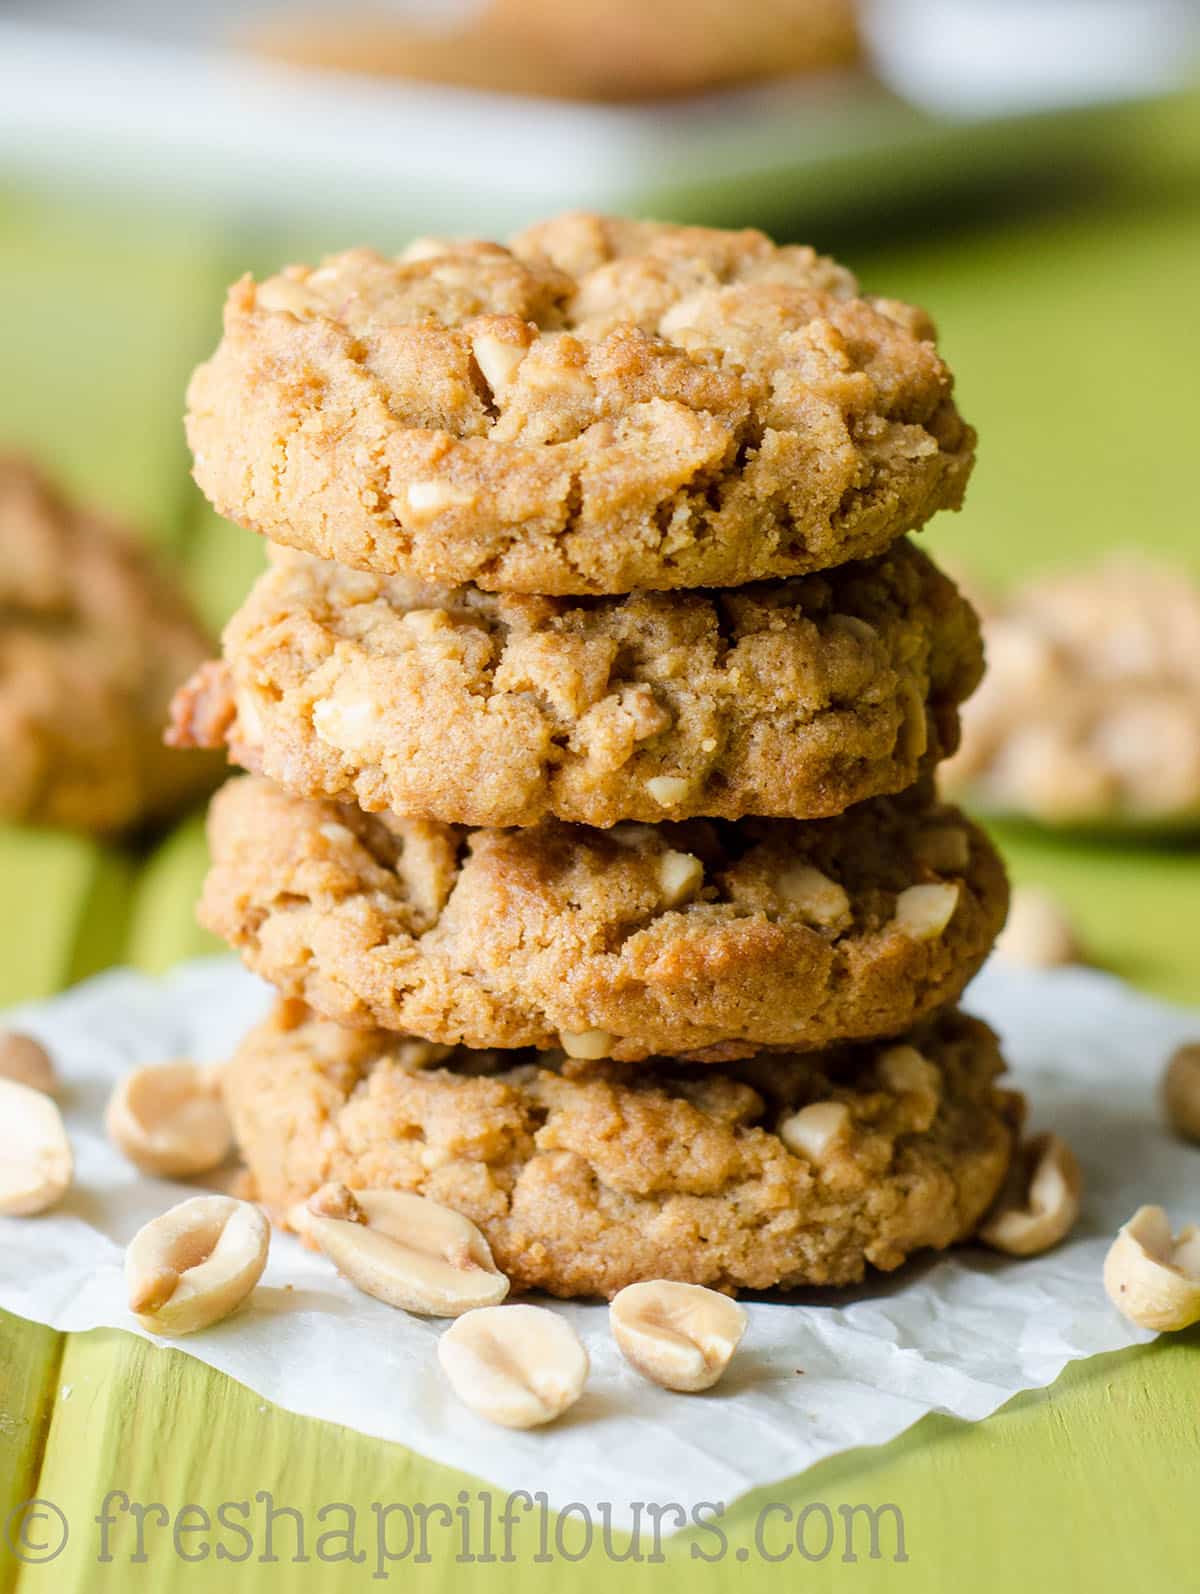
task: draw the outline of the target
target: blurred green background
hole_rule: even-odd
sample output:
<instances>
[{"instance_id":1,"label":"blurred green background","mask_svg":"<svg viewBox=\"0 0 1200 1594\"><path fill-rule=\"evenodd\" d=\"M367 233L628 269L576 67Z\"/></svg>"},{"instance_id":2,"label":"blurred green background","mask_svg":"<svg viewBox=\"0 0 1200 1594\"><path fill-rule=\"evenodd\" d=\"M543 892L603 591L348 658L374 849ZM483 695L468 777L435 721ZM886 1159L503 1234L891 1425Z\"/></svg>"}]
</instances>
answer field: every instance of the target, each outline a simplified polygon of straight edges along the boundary
<instances>
[{"instance_id":1,"label":"blurred green background","mask_svg":"<svg viewBox=\"0 0 1200 1594\"><path fill-rule=\"evenodd\" d=\"M1164 552L1200 569L1200 517L1195 468L1195 372L1200 366L1200 96L1115 112L1095 155L1024 179L1019 171L973 192L933 185L922 207L794 224L789 233L842 256L870 287L932 308L965 412L981 433L979 463L962 514L938 518L922 538L954 568L999 585L1116 547ZM275 224L212 209L153 208L129 198L22 186L0 189L0 295L5 303L4 382L0 387L0 439L29 448L84 498L127 513L177 568L215 629L240 601L263 557L258 539L215 518L191 484L181 425L182 395L190 367L215 344L225 286L245 269L264 270L351 240L394 249L409 237L401 201L362 238L333 240L326 222ZM191 924L191 906L204 864L196 822L166 838L119 850L28 829L0 834L0 870L13 901L37 903L37 922L8 937L0 969L0 1001L38 996L123 956L154 970L212 946ZM1065 896L1097 961L1168 995L1200 997L1199 971L1184 930L1200 909L1200 859L1174 848L1101 845L1004 827L1002 835L1016 877L1039 880Z\"/></svg>"},{"instance_id":2,"label":"blurred green background","mask_svg":"<svg viewBox=\"0 0 1200 1594\"><path fill-rule=\"evenodd\" d=\"M981 432L980 462L962 515L941 517L924 540L955 567L1000 584L1113 547L1171 553L1200 573L1195 374L1200 367L1200 98L1187 97L1114 114L1081 160L1015 170L970 192L934 176L924 202L793 219L781 232L841 255L871 288L931 307L968 416ZM232 277L353 241L319 221L280 223L249 213L0 179L0 442L27 447L83 497L128 514L177 569L214 627L235 607L262 561L258 539L216 520L190 483L180 415L188 370L216 341L223 290ZM785 1567L774 1580L807 1588L1110 1591L1185 1589L1194 1577L1198 1343L1195 1333L1127 1355L1097 1359L973 1428L933 1417L883 1451L847 1455L771 1492L799 1507L806 1499L900 1501L914 1538L913 1564ZM63 1336L0 1315L0 1452L7 1448L0 1510L38 1488L86 1518L114 1483L145 1499L234 1499L270 1485L281 1499L451 1498L465 1481L400 1448L289 1416L185 1357L115 1333ZM156 970L211 947L191 917L205 861L199 814L167 834L107 848L77 837L8 827L0 832L0 1002L43 996L114 961ZM1200 1000L1200 852L1050 838L1006 828L1001 837L1017 878L1044 882L1068 902L1096 959L1150 989L1190 1002ZM577 1568L570 1586L745 1587L745 1569L697 1566L681 1543L665 1568ZM124 1565L99 1570L73 1549L58 1565L21 1571L0 1551L0 1589L123 1589L133 1585ZM405 1573L405 1587L561 1589L564 1569L522 1562L516 1569L424 1567ZM254 1589L345 1588L347 1573L279 1566L246 1581ZM154 1589L229 1586L227 1567L154 1566ZM409 235L401 196L360 240L394 248ZM744 221L781 208L779 194L746 192ZM705 219L702 203L679 193L674 217Z\"/></svg>"}]
</instances>

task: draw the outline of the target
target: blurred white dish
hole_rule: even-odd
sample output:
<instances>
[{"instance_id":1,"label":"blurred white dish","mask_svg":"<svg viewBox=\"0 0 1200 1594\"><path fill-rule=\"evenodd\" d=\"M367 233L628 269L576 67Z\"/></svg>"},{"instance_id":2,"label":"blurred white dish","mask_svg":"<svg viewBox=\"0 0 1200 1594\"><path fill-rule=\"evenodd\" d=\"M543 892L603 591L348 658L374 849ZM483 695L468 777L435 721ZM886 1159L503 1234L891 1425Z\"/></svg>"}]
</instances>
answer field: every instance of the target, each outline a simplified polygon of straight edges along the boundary
<instances>
[{"instance_id":1,"label":"blurred white dish","mask_svg":"<svg viewBox=\"0 0 1200 1594\"><path fill-rule=\"evenodd\" d=\"M1200 9L1195 0L863 0L863 27L879 73L902 96L932 111L958 117L1003 115L1162 93L1180 85L1196 57L1200 35Z\"/></svg>"},{"instance_id":2,"label":"blurred white dish","mask_svg":"<svg viewBox=\"0 0 1200 1594\"><path fill-rule=\"evenodd\" d=\"M1104 127L1090 107L1054 108L1080 94L1027 96L1025 116L987 116L962 125L932 117L859 74L814 76L683 101L615 106L525 99L407 82L382 82L271 66L224 49L139 35L116 8L106 16L104 31L0 18L0 175L128 188L189 210L204 206L302 221L331 247L356 230L384 245L426 230L502 234L538 216L576 205L730 224L751 221L788 230L835 212L869 212L1094 152ZM906 5L914 26L931 27L926 6ZM902 82L903 67L882 68ZM887 29L877 39L886 57Z\"/></svg>"}]
</instances>

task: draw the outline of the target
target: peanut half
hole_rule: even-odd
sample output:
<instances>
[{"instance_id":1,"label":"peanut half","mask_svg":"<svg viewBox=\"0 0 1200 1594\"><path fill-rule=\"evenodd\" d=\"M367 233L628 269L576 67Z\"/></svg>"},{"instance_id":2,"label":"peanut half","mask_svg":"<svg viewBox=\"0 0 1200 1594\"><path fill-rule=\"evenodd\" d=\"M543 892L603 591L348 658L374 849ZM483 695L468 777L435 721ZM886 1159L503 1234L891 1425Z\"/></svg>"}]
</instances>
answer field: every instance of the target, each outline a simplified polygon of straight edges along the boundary
<instances>
[{"instance_id":1,"label":"peanut half","mask_svg":"<svg viewBox=\"0 0 1200 1594\"><path fill-rule=\"evenodd\" d=\"M438 1347L439 1362L456 1395L471 1409L497 1425L520 1429L543 1425L557 1418L580 1398L589 1372L589 1355L569 1321L545 1308L528 1304L482 1308L464 1314L442 1335Z\"/></svg>"},{"instance_id":2,"label":"peanut half","mask_svg":"<svg viewBox=\"0 0 1200 1594\"><path fill-rule=\"evenodd\" d=\"M69 1187L73 1176L73 1156L59 1109L50 1097L41 1091L5 1078L0 1081L0 1215L27 1216L42 1212L58 1202Z\"/></svg>"},{"instance_id":3,"label":"peanut half","mask_svg":"<svg viewBox=\"0 0 1200 1594\"><path fill-rule=\"evenodd\" d=\"M1188 1140L1200 1143L1200 1042L1179 1047L1171 1057L1164 1075L1162 1086L1163 1102L1170 1127L1179 1135Z\"/></svg>"},{"instance_id":4,"label":"peanut half","mask_svg":"<svg viewBox=\"0 0 1200 1594\"><path fill-rule=\"evenodd\" d=\"M979 1230L979 1238L989 1246L1012 1255L1031 1256L1048 1250L1068 1234L1079 1216L1083 1179L1077 1160L1067 1144L1059 1136L1047 1133L1034 1138L1019 1150L1008 1179L995 1206Z\"/></svg>"},{"instance_id":5,"label":"peanut half","mask_svg":"<svg viewBox=\"0 0 1200 1594\"><path fill-rule=\"evenodd\" d=\"M119 1151L143 1173L168 1178L185 1177L210 1170L225 1160L234 1142L230 1124L219 1094L215 1073L183 1060L136 1068L121 1079L110 1097L105 1118L108 1135Z\"/></svg>"},{"instance_id":6,"label":"peanut half","mask_svg":"<svg viewBox=\"0 0 1200 1594\"><path fill-rule=\"evenodd\" d=\"M303 1232L354 1286L390 1305L424 1316L455 1317L474 1309L499 1303L508 1294L509 1279L497 1269L485 1237L467 1217L430 1199L393 1189L352 1191L341 1185L326 1185L311 1198Z\"/></svg>"},{"instance_id":7,"label":"peanut half","mask_svg":"<svg viewBox=\"0 0 1200 1594\"><path fill-rule=\"evenodd\" d=\"M1003 962L1028 968L1050 968L1081 962L1080 945L1072 924L1064 909L1050 893L1037 886L1019 885L1013 888L1006 926L996 941L995 954Z\"/></svg>"},{"instance_id":8,"label":"peanut half","mask_svg":"<svg viewBox=\"0 0 1200 1594\"><path fill-rule=\"evenodd\" d=\"M610 1326L620 1349L632 1366L645 1377L669 1390L695 1392L709 1388L721 1378L747 1327L747 1313L731 1299L703 1286L664 1280L637 1282L619 1291L610 1304Z\"/></svg>"},{"instance_id":9,"label":"peanut half","mask_svg":"<svg viewBox=\"0 0 1200 1594\"><path fill-rule=\"evenodd\" d=\"M1143 1205L1121 1229L1106 1256L1103 1274L1105 1288L1113 1304L1132 1322L1153 1330L1178 1331L1200 1321L1200 1227L1190 1224L1173 1237L1168 1217L1161 1206Z\"/></svg>"},{"instance_id":10,"label":"peanut half","mask_svg":"<svg viewBox=\"0 0 1200 1594\"><path fill-rule=\"evenodd\" d=\"M57 1094L58 1082L53 1062L48 1052L33 1036L17 1031L0 1031L0 1079L6 1079L50 1095Z\"/></svg>"},{"instance_id":11,"label":"peanut half","mask_svg":"<svg viewBox=\"0 0 1200 1594\"><path fill-rule=\"evenodd\" d=\"M141 1228L126 1250L125 1272L130 1308L145 1329L171 1338L204 1329L229 1315L250 1295L265 1268L269 1243L269 1221L256 1205L219 1194L187 1199Z\"/></svg>"}]
</instances>

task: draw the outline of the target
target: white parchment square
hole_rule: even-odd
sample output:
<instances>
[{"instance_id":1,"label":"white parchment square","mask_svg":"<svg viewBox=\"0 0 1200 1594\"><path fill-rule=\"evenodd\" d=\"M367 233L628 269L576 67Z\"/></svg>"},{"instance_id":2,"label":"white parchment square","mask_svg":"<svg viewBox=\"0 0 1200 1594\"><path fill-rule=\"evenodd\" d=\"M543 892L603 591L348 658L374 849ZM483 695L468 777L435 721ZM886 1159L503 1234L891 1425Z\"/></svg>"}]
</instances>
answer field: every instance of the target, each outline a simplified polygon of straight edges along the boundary
<instances>
[{"instance_id":1,"label":"white parchment square","mask_svg":"<svg viewBox=\"0 0 1200 1594\"><path fill-rule=\"evenodd\" d=\"M1114 1231L1142 1201L1160 1202L1178 1222L1199 1216L1200 1152L1170 1137L1161 1121L1156 1089L1165 1058L1179 1041L1200 1037L1200 1016L1141 995L1114 978L1088 971L1020 972L993 965L974 983L966 1005L1000 1030L1015 1081L1031 1097L1031 1127L1058 1129L1079 1154L1088 1184L1082 1222L1071 1240L1045 1257L1017 1263L972 1247L916 1262L861 1289L751 1305L748 1339L723 1384L702 1398L673 1395L641 1380L615 1351L602 1305L561 1305L587 1343L593 1369L586 1396L553 1428L518 1434L490 1427L457 1403L440 1375L433 1349L442 1324L407 1316L360 1294L287 1235L275 1235L264 1281L241 1314L176 1345L284 1407L392 1440L502 1487L548 1491L551 1505L613 1500L613 1522L628 1525L622 1502L670 1497L690 1509L699 1500L730 1502L749 1489L778 1482L841 1450L889 1440L929 1411L982 1419L1019 1391L1050 1383L1069 1361L1146 1340L1111 1308L1101 1286L1101 1263ZM46 1041L67 1084L62 1106L76 1155L76 1183L60 1209L34 1219L0 1219L0 1307L64 1331L106 1326L142 1332L127 1310L121 1268L123 1247L140 1225L195 1189L138 1175L106 1143L102 1110L113 1081L132 1063L174 1057L223 1058L269 1003L271 993L231 959L188 964L161 981L127 971L109 972L55 999L13 1010L5 1018Z\"/></svg>"}]
</instances>

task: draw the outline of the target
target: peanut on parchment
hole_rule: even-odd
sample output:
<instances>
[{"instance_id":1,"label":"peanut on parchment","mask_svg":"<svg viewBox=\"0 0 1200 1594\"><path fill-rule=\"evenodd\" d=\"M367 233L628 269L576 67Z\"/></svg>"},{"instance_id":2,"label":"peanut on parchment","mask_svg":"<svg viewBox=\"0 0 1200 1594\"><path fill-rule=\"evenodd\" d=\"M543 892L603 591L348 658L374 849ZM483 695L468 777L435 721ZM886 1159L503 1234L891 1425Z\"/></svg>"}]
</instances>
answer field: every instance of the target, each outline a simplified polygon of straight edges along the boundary
<instances>
[{"instance_id":1,"label":"peanut on parchment","mask_svg":"<svg viewBox=\"0 0 1200 1594\"><path fill-rule=\"evenodd\" d=\"M29 1216L44 1211L56 1203L69 1188L73 1174L73 1156L59 1109L48 1095L27 1085L0 1078L0 1215Z\"/></svg>"},{"instance_id":2,"label":"peanut on parchment","mask_svg":"<svg viewBox=\"0 0 1200 1594\"><path fill-rule=\"evenodd\" d=\"M545 1308L521 1304L485 1308L465 1313L442 1335L438 1347L439 1363L456 1394L472 1410L498 1425L520 1429L543 1425L555 1419L576 1402L583 1390L589 1371L589 1355L567 1319Z\"/></svg>"},{"instance_id":3,"label":"peanut on parchment","mask_svg":"<svg viewBox=\"0 0 1200 1594\"><path fill-rule=\"evenodd\" d=\"M1018 1151L1008 1179L994 1207L979 1230L979 1238L992 1247L1012 1255L1031 1256L1048 1250L1068 1234L1079 1216L1082 1192L1082 1175L1077 1160L1067 1144L1059 1136L1049 1133L1036 1136Z\"/></svg>"},{"instance_id":4,"label":"peanut on parchment","mask_svg":"<svg viewBox=\"0 0 1200 1594\"><path fill-rule=\"evenodd\" d=\"M509 1280L496 1267L485 1237L470 1219L430 1199L395 1190L350 1190L343 1185L326 1185L310 1199L302 1231L356 1287L390 1305L425 1316L450 1317L502 1301L508 1292Z\"/></svg>"},{"instance_id":5,"label":"peanut on parchment","mask_svg":"<svg viewBox=\"0 0 1200 1594\"><path fill-rule=\"evenodd\" d=\"M232 1130L213 1073L189 1061L181 1060L135 1068L120 1079L110 1098L104 1119L109 1137L118 1150L143 1173L166 1178L185 1177L205 1172L223 1162L233 1146Z\"/></svg>"},{"instance_id":6,"label":"peanut on parchment","mask_svg":"<svg viewBox=\"0 0 1200 1594\"><path fill-rule=\"evenodd\" d=\"M650 1380L673 1391L694 1392L710 1388L722 1376L747 1327L747 1313L729 1297L702 1286L664 1280L633 1283L617 1293L610 1305L610 1326L619 1347L631 1365Z\"/></svg>"},{"instance_id":7,"label":"peanut on parchment","mask_svg":"<svg viewBox=\"0 0 1200 1594\"><path fill-rule=\"evenodd\" d=\"M212 1325L232 1313L251 1293L265 1268L269 1243L269 1223L261 1209L252 1203L220 1195L206 1195L185 1200L142 1227L126 1250L125 1273L130 1308L143 1326L157 1334L171 1337L187 1334Z\"/></svg>"},{"instance_id":8,"label":"peanut on parchment","mask_svg":"<svg viewBox=\"0 0 1200 1594\"><path fill-rule=\"evenodd\" d=\"M44 1046L32 1036L23 1032L11 1030L0 1032L0 1079L7 1079L50 1095L57 1094L58 1082L52 1059Z\"/></svg>"},{"instance_id":9,"label":"peanut on parchment","mask_svg":"<svg viewBox=\"0 0 1200 1594\"><path fill-rule=\"evenodd\" d=\"M1200 1043L1191 1043L1178 1048L1171 1057L1163 1077L1162 1088L1163 1103L1168 1121L1172 1129L1183 1138L1200 1143Z\"/></svg>"},{"instance_id":10,"label":"peanut on parchment","mask_svg":"<svg viewBox=\"0 0 1200 1594\"><path fill-rule=\"evenodd\" d=\"M1178 1331L1200 1321L1200 1227L1191 1223L1174 1236L1164 1208L1146 1204L1122 1228L1106 1256L1103 1274L1105 1289L1114 1305L1131 1321L1151 1330Z\"/></svg>"}]
</instances>

